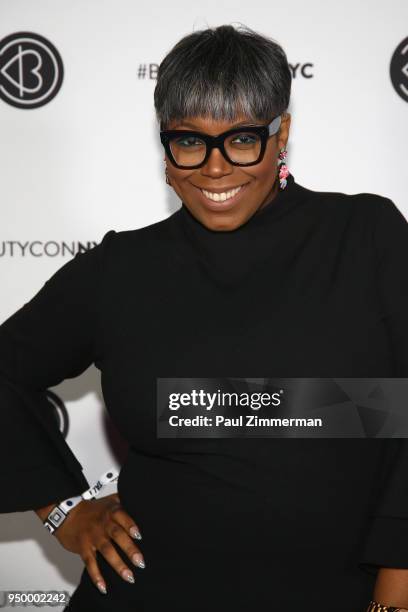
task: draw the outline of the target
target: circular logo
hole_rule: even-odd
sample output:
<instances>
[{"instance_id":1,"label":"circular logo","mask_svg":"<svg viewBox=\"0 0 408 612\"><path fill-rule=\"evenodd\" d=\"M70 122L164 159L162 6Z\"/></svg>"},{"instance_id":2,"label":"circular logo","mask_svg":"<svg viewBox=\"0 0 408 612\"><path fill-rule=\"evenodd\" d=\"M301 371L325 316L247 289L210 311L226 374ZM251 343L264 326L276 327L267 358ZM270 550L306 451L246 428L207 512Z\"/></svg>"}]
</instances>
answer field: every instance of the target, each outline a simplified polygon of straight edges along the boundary
<instances>
[{"instance_id":1,"label":"circular logo","mask_svg":"<svg viewBox=\"0 0 408 612\"><path fill-rule=\"evenodd\" d=\"M397 93L404 101L408 102L408 36L398 45L393 54L390 65L390 75L393 86Z\"/></svg>"},{"instance_id":2,"label":"circular logo","mask_svg":"<svg viewBox=\"0 0 408 612\"><path fill-rule=\"evenodd\" d=\"M48 405L50 409L49 418L55 423L59 430L62 434L64 438L67 438L69 427L69 416L66 407L64 403L58 395L47 388L46 393L46 397Z\"/></svg>"},{"instance_id":3,"label":"circular logo","mask_svg":"<svg viewBox=\"0 0 408 612\"><path fill-rule=\"evenodd\" d=\"M63 78L63 66L61 58L57 50L52 43L40 35L29 32L19 32L7 36L0 41L0 98L12 106L24 109L31 109L45 105L55 97L61 86Z\"/></svg>"}]
</instances>

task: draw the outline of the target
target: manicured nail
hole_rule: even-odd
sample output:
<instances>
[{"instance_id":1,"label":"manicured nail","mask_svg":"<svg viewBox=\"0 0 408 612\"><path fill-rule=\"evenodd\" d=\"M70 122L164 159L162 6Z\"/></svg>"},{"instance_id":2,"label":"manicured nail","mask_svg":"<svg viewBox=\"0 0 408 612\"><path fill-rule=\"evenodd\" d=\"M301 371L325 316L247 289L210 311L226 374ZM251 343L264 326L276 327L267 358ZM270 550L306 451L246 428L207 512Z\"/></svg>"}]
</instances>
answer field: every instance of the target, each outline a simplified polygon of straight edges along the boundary
<instances>
[{"instance_id":1,"label":"manicured nail","mask_svg":"<svg viewBox=\"0 0 408 612\"><path fill-rule=\"evenodd\" d=\"M132 556L132 560L134 564L141 568L145 568L145 563L141 554L140 553L136 553Z\"/></svg>"},{"instance_id":2,"label":"manicured nail","mask_svg":"<svg viewBox=\"0 0 408 612\"><path fill-rule=\"evenodd\" d=\"M103 594L107 594L107 592L106 587L104 583L100 581L99 580L96 584L98 588Z\"/></svg>"},{"instance_id":3,"label":"manicured nail","mask_svg":"<svg viewBox=\"0 0 408 612\"><path fill-rule=\"evenodd\" d=\"M140 533L135 526L132 526L130 529L130 533L131 537L135 538L136 539L142 539L142 537Z\"/></svg>"},{"instance_id":4,"label":"manicured nail","mask_svg":"<svg viewBox=\"0 0 408 612\"><path fill-rule=\"evenodd\" d=\"M133 574L130 570L126 569L121 574L123 578L131 583L135 583L135 580Z\"/></svg>"}]
</instances>

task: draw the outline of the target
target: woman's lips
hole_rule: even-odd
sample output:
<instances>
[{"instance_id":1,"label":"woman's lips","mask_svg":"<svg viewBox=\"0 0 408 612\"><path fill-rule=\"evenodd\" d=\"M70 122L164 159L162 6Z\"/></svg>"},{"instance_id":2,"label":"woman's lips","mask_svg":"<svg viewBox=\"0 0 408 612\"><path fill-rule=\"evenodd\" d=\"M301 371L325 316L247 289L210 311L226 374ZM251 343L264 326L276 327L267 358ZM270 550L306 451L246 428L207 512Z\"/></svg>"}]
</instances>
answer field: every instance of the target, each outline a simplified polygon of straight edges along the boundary
<instances>
[{"instance_id":1,"label":"woman's lips","mask_svg":"<svg viewBox=\"0 0 408 612\"><path fill-rule=\"evenodd\" d=\"M249 183L246 183L242 185L240 190L233 196L224 201L216 202L206 197L200 188L197 188L201 197L201 200L205 207L212 211L225 211L230 209L234 207L239 201L243 194L246 190Z\"/></svg>"}]
</instances>

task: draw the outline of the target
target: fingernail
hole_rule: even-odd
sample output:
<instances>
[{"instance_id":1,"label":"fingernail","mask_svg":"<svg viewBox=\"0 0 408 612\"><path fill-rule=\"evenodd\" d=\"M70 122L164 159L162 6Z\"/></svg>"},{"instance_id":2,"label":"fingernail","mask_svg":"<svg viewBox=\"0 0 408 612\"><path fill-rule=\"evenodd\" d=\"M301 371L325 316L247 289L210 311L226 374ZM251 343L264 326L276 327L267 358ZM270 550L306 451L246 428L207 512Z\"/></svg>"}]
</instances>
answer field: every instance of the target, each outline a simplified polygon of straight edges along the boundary
<instances>
[{"instance_id":1,"label":"fingernail","mask_svg":"<svg viewBox=\"0 0 408 612\"><path fill-rule=\"evenodd\" d=\"M135 580L133 574L130 570L126 569L121 574L123 578L131 583L135 583Z\"/></svg>"},{"instance_id":2,"label":"fingernail","mask_svg":"<svg viewBox=\"0 0 408 612\"><path fill-rule=\"evenodd\" d=\"M99 581L96 584L98 588L103 594L107 594L106 586L105 586L103 582Z\"/></svg>"},{"instance_id":3,"label":"fingernail","mask_svg":"<svg viewBox=\"0 0 408 612\"><path fill-rule=\"evenodd\" d=\"M136 527L132 526L130 529L130 533L131 537L135 538L136 539L142 539L142 537L140 533Z\"/></svg>"},{"instance_id":4,"label":"fingernail","mask_svg":"<svg viewBox=\"0 0 408 612\"><path fill-rule=\"evenodd\" d=\"M134 564L141 568L145 568L145 563L143 559L143 557L140 553L136 553L132 556L132 560Z\"/></svg>"}]
</instances>

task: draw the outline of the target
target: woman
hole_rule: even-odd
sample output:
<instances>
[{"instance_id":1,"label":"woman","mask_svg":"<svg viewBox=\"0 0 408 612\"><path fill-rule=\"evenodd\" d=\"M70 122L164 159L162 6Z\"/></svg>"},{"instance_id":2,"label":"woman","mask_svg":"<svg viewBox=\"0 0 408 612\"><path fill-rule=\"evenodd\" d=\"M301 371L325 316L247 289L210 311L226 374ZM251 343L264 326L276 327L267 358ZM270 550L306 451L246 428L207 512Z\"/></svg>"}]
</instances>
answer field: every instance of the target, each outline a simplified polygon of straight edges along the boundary
<instances>
[{"instance_id":1,"label":"woman","mask_svg":"<svg viewBox=\"0 0 408 612\"><path fill-rule=\"evenodd\" d=\"M391 200L377 195L311 191L297 183L288 169L286 152L291 118L288 112L291 78L286 56L279 44L247 28L227 25L196 32L181 39L160 64L154 100L165 153L167 181L181 199L181 208L166 219L135 231L108 231L99 245L62 266L32 299L0 326L3 424L7 434L3 458L13 461L13 474L3 474L3 512L34 509L43 521L57 503L89 486L69 448L44 420L41 408L46 388L81 373L93 362L101 370L103 394L110 416L131 446L118 480L118 494L78 503L54 534L64 548L80 555L86 565L67 610L224 611L279 609L329 611L385 610L369 600L389 606L408 606L408 543L407 444L401 439L162 437L156 412L156 390L161 379L209 379L223 377L389 377L408 375L407 222ZM23 489L15 477L27 475Z\"/></svg>"}]
</instances>

